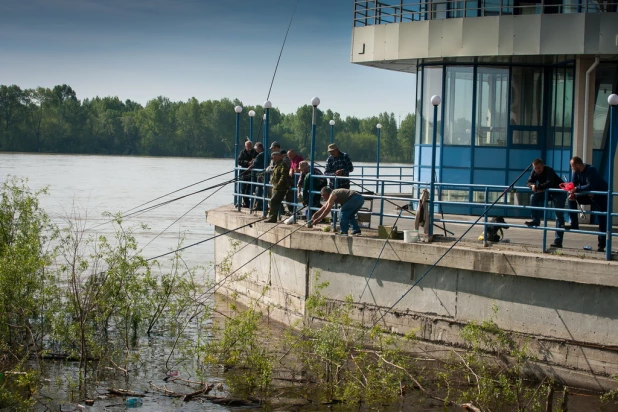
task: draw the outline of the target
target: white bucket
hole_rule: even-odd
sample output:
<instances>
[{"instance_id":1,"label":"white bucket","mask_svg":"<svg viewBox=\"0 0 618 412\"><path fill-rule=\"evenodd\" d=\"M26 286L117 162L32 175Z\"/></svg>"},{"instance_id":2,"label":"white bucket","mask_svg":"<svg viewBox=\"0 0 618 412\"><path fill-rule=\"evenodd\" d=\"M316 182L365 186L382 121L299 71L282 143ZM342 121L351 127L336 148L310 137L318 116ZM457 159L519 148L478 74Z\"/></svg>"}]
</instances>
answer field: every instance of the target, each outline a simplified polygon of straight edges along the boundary
<instances>
[{"instance_id":1,"label":"white bucket","mask_svg":"<svg viewBox=\"0 0 618 412\"><path fill-rule=\"evenodd\" d=\"M404 240L405 243L413 243L417 242L418 235L416 230L403 230Z\"/></svg>"}]
</instances>

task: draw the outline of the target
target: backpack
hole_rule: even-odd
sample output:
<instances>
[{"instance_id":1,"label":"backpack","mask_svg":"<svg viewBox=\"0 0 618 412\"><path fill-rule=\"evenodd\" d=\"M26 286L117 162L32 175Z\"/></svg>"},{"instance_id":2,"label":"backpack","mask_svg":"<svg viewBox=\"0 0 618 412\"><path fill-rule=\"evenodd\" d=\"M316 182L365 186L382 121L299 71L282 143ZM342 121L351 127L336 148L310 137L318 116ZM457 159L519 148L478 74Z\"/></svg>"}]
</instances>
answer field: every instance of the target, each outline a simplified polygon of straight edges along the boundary
<instances>
[{"instance_id":1,"label":"backpack","mask_svg":"<svg viewBox=\"0 0 618 412\"><path fill-rule=\"evenodd\" d=\"M487 231L487 240L494 242L499 242L504 236L503 229L508 229L508 227L505 227L488 225L486 229ZM489 221L492 223L499 223L506 224L504 218L500 216L496 216Z\"/></svg>"}]
</instances>

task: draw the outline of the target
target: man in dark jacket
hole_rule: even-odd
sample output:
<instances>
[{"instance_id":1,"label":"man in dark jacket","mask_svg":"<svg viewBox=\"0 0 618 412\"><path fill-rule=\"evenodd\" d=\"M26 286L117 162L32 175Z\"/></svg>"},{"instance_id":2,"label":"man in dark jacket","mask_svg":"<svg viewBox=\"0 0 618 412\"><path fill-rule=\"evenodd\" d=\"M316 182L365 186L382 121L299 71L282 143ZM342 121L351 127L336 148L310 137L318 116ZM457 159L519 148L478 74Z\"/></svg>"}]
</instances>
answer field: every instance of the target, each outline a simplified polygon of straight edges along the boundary
<instances>
[{"instance_id":1,"label":"man in dark jacket","mask_svg":"<svg viewBox=\"0 0 618 412\"><path fill-rule=\"evenodd\" d=\"M560 184L564 182L555 172L551 167L544 165L543 161L537 158L532 161L533 170L527 182L527 186L531 189L533 193L530 199L530 205L534 207L544 207L545 191L549 189L560 189ZM552 200L554 208L564 209L567 196L567 191L562 191L558 192L548 192L548 200ZM526 221L525 224L530 227L539 226L543 215L543 210L537 209L531 211L532 221ZM555 232L555 241L549 246L558 248L562 247L564 232ZM565 223L564 212L555 212L556 218L556 228L563 228Z\"/></svg>"},{"instance_id":2,"label":"man in dark jacket","mask_svg":"<svg viewBox=\"0 0 618 412\"><path fill-rule=\"evenodd\" d=\"M257 156L257 152L253 149L253 145L251 141L245 141L245 149L239 154L238 161L238 166L242 168L248 168L253 160ZM251 173L246 170L239 171L240 192L244 195L249 194L251 189L251 184L243 183L244 182L251 181ZM250 198L243 196L242 199L242 207L250 208Z\"/></svg>"},{"instance_id":3,"label":"man in dark jacket","mask_svg":"<svg viewBox=\"0 0 618 412\"><path fill-rule=\"evenodd\" d=\"M329 157L327 159L324 174L328 176L347 177L354 169L352 162L348 154L340 151L335 143L333 143L328 146ZM350 179L331 179L330 186L334 188L350 188Z\"/></svg>"},{"instance_id":4,"label":"man in dark jacket","mask_svg":"<svg viewBox=\"0 0 618 412\"><path fill-rule=\"evenodd\" d=\"M265 161L264 145L260 142L255 143L255 148L257 155L253 160L250 165L249 170L251 170L251 179L256 189L251 191L254 192L256 197L261 197L263 192L263 185L264 171L268 165L268 161ZM255 199L252 211L262 210L262 199Z\"/></svg>"},{"instance_id":5,"label":"man in dark jacket","mask_svg":"<svg viewBox=\"0 0 618 412\"><path fill-rule=\"evenodd\" d=\"M584 164L582 158L575 156L570 161L570 165L573 172L571 179L574 186L569 192L569 209L574 210L578 210L578 203L591 205L592 211L607 212L607 195L592 194L584 193L592 191L608 191L608 183L601 177L596 168L588 164ZM578 212L569 212L571 224L565 228L579 230ZM599 224L598 231L605 233L606 229L607 215L596 215ZM598 246L597 251L604 252L606 244L606 235L598 235Z\"/></svg>"},{"instance_id":6,"label":"man in dark jacket","mask_svg":"<svg viewBox=\"0 0 618 412\"><path fill-rule=\"evenodd\" d=\"M288 163L283 161L283 155L279 152L274 152L270 155L273 161L273 168L271 182L273 191L270 206L268 223L277 223L277 218L281 204L290 186L289 167Z\"/></svg>"}]
</instances>

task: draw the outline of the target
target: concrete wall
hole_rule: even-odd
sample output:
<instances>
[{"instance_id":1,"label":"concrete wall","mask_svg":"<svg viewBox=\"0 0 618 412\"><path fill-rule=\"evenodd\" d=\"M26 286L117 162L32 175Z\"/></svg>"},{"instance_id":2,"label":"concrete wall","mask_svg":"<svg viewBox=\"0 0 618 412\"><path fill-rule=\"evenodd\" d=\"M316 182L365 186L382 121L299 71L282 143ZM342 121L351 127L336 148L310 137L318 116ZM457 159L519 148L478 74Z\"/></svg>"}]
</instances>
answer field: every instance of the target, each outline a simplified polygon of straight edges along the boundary
<instances>
[{"instance_id":1,"label":"concrete wall","mask_svg":"<svg viewBox=\"0 0 618 412\"><path fill-rule=\"evenodd\" d=\"M494 56L583 55L618 55L618 13L591 13L589 14L551 14L444 19L357 27L353 29L351 59L355 63L362 63L416 59L455 57Z\"/></svg>"},{"instance_id":2,"label":"concrete wall","mask_svg":"<svg viewBox=\"0 0 618 412\"><path fill-rule=\"evenodd\" d=\"M461 345L460 330L467 322L493 319L500 327L530 339L528 343L541 359L546 370L576 371L574 375L561 373L553 377L564 380L566 375L578 376L578 383L597 389L611 388L609 377L618 374L618 263L556 256L456 247L429 273L428 268L446 251L446 246L438 244L406 244L400 241L391 241L376 266L376 259L384 243L382 239L342 237L315 231L291 231L299 227L258 223L215 239L215 254L218 266L230 255L231 270L240 269L225 282L225 289L239 293L240 302L258 299L269 307L268 314L276 320L291 324L305 316L304 302L315 286L315 275L319 273L319 282L328 282L328 287L320 292L334 305L351 295L355 303L354 317L370 327L380 318L379 325L400 334L414 330L427 343ZM244 225L254 218L245 214L217 210L208 212L208 221L215 224L217 234ZM230 271L216 270L217 280L223 280Z\"/></svg>"}]
</instances>

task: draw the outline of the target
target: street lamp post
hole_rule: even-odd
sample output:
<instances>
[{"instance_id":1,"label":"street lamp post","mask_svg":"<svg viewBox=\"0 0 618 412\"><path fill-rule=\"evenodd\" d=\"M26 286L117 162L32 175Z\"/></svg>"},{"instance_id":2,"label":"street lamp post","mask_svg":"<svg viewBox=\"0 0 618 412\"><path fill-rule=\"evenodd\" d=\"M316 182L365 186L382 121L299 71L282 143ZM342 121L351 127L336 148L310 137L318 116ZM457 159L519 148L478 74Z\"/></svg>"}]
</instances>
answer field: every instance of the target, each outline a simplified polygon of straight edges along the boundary
<instances>
[{"instance_id":1,"label":"street lamp post","mask_svg":"<svg viewBox=\"0 0 618 412\"><path fill-rule=\"evenodd\" d=\"M431 170L430 189L430 193L428 205L429 215L429 222L426 223L429 225L428 232L428 241L433 241L433 227L434 205L434 198L436 174L435 172L436 162L437 139L438 117L438 107L441 103L441 97L437 95L431 96L431 104L434 106L433 117L432 151Z\"/></svg>"},{"instance_id":2,"label":"street lamp post","mask_svg":"<svg viewBox=\"0 0 618 412\"><path fill-rule=\"evenodd\" d=\"M329 121L330 129L330 142L328 143L334 143L334 132L335 120L331 120Z\"/></svg>"},{"instance_id":3,"label":"street lamp post","mask_svg":"<svg viewBox=\"0 0 618 412\"><path fill-rule=\"evenodd\" d=\"M317 108L320 103L320 99L318 97L314 97L311 102L312 107L313 105L312 117L311 142L310 165L310 169L309 173L305 178L310 178L309 186L308 213L307 217L308 227L312 227L311 221L312 215L312 209L313 191L314 181L313 176L315 161L315 146L316 134L317 112Z\"/></svg>"},{"instance_id":4,"label":"street lamp post","mask_svg":"<svg viewBox=\"0 0 618 412\"><path fill-rule=\"evenodd\" d=\"M234 186L235 188L235 192L234 201L237 208L240 212L242 199L238 194L240 190L238 165L239 145L240 115L243 109L241 106L235 106L236 120L235 145L235 182Z\"/></svg>"},{"instance_id":5,"label":"street lamp post","mask_svg":"<svg viewBox=\"0 0 618 412\"><path fill-rule=\"evenodd\" d=\"M269 112L272 107L272 103L267 100L263 105L265 110L264 117L264 135L263 142L265 154L264 169L269 162L266 159L266 151L269 146L268 145L269 138L268 134L269 128ZM269 175L266 173L264 173L263 186L262 197L263 195L262 208L262 216L266 218L266 212L267 208L266 201L266 192L267 194L266 186L269 180ZM270 159L270 155L269 153L268 159Z\"/></svg>"},{"instance_id":6,"label":"street lamp post","mask_svg":"<svg viewBox=\"0 0 618 412\"><path fill-rule=\"evenodd\" d=\"M381 137L381 130L382 126L379 122L376 126L377 130L377 144L376 165L376 193L380 192L379 191L379 186L380 166L380 159ZM384 194L385 193L380 194L383 196Z\"/></svg>"},{"instance_id":7,"label":"street lamp post","mask_svg":"<svg viewBox=\"0 0 618 412\"><path fill-rule=\"evenodd\" d=\"M250 110L248 113L248 114L250 118L249 136L249 140L252 141L253 139L253 123L254 117L256 113L254 110Z\"/></svg>"},{"instance_id":8,"label":"street lamp post","mask_svg":"<svg viewBox=\"0 0 618 412\"><path fill-rule=\"evenodd\" d=\"M608 186L607 209L606 236L606 260L611 260L612 246L612 232L613 220L612 216L613 208L613 195L612 197L614 182L614 168L615 146L617 142L615 126L616 107L618 104L618 94L611 94L608 98L608 102L610 106L609 141L608 172Z\"/></svg>"}]
</instances>

